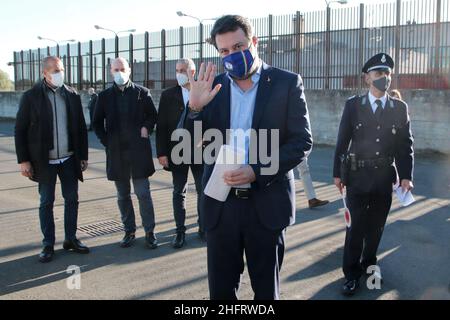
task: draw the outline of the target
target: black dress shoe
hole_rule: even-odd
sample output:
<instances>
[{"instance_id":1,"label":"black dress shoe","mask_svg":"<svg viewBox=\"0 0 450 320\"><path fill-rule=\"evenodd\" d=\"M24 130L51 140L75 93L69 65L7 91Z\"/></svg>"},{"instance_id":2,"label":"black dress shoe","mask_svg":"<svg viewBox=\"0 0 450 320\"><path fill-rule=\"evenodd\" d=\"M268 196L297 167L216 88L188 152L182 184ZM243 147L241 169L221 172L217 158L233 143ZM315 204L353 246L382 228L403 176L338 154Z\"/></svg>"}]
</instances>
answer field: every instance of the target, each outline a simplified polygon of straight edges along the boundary
<instances>
[{"instance_id":1,"label":"black dress shoe","mask_svg":"<svg viewBox=\"0 0 450 320\"><path fill-rule=\"evenodd\" d=\"M131 247L136 238L135 233L126 233L123 239L120 243L120 247L123 248L127 248Z\"/></svg>"},{"instance_id":2,"label":"black dress shoe","mask_svg":"<svg viewBox=\"0 0 450 320\"><path fill-rule=\"evenodd\" d=\"M146 246L150 249L156 249L158 246L158 242L154 234L155 233L147 233L146 236Z\"/></svg>"},{"instance_id":3,"label":"black dress shoe","mask_svg":"<svg viewBox=\"0 0 450 320\"><path fill-rule=\"evenodd\" d=\"M63 248L64 250L68 251L72 251L76 253L83 254L88 254L90 251L88 247L83 244L77 239L70 241L68 240L64 241Z\"/></svg>"},{"instance_id":4,"label":"black dress shoe","mask_svg":"<svg viewBox=\"0 0 450 320\"><path fill-rule=\"evenodd\" d=\"M206 242L206 233L203 231L199 231L198 234L199 237L202 242Z\"/></svg>"},{"instance_id":5,"label":"black dress shoe","mask_svg":"<svg viewBox=\"0 0 450 320\"><path fill-rule=\"evenodd\" d=\"M185 244L185 233L183 232L178 232L172 243L173 248L177 249L181 249Z\"/></svg>"},{"instance_id":6,"label":"black dress shoe","mask_svg":"<svg viewBox=\"0 0 450 320\"><path fill-rule=\"evenodd\" d=\"M353 296L356 292L360 285L359 282L359 280L347 280L342 289L342 294L346 296Z\"/></svg>"},{"instance_id":7,"label":"black dress shoe","mask_svg":"<svg viewBox=\"0 0 450 320\"><path fill-rule=\"evenodd\" d=\"M50 246L45 246L39 256L39 262L44 263L48 263L52 261L54 254L54 247Z\"/></svg>"}]
</instances>

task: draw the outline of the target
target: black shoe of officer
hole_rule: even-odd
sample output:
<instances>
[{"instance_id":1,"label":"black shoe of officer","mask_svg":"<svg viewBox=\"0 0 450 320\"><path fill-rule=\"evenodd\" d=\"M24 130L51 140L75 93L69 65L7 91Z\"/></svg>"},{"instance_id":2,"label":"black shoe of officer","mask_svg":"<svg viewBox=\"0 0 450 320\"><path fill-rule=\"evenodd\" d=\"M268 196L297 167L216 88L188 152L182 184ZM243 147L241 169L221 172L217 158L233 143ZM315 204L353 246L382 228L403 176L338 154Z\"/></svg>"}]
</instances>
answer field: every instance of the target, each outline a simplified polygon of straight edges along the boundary
<instances>
[{"instance_id":1,"label":"black shoe of officer","mask_svg":"<svg viewBox=\"0 0 450 320\"><path fill-rule=\"evenodd\" d=\"M54 247L52 246L45 246L39 256L39 262L44 263L48 263L52 261L54 254Z\"/></svg>"},{"instance_id":2,"label":"black shoe of officer","mask_svg":"<svg viewBox=\"0 0 450 320\"><path fill-rule=\"evenodd\" d=\"M342 289L342 294L346 296L353 296L359 288L360 285L359 280L349 280L347 281L346 281Z\"/></svg>"},{"instance_id":3,"label":"black shoe of officer","mask_svg":"<svg viewBox=\"0 0 450 320\"><path fill-rule=\"evenodd\" d=\"M127 248L131 247L134 242L136 238L135 233L127 232L124 237L120 243L120 247L123 248Z\"/></svg>"},{"instance_id":4,"label":"black shoe of officer","mask_svg":"<svg viewBox=\"0 0 450 320\"><path fill-rule=\"evenodd\" d=\"M145 238L146 246L150 249L156 249L158 246L158 242L156 238L156 237L153 232L146 234L146 240Z\"/></svg>"},{"instance_id":5,"label":"black shoe of officer","mask_svg":"<svg viewBox=\"0 0 450 320\"><path fill-rule=\"evenodd\" d=\"M186 241L185 240L185 233L183 232L178 232L175 237L172 243L173 248L178 249L180 249L184 247Z\"/></svg>"},{"instance_id":6,"label":"black shoe of officer","mask_svg":"<svg viewBox=\"0 0 450 320\"><path fill-rule=\"evenodd\" d=\"M83 254L88 254L90 251L88 247L83 244L77 239L69 241L69 240L64 241L63 248L64 250L68 251L72 251L76 253Z\"/></svg>"}]
</instances>

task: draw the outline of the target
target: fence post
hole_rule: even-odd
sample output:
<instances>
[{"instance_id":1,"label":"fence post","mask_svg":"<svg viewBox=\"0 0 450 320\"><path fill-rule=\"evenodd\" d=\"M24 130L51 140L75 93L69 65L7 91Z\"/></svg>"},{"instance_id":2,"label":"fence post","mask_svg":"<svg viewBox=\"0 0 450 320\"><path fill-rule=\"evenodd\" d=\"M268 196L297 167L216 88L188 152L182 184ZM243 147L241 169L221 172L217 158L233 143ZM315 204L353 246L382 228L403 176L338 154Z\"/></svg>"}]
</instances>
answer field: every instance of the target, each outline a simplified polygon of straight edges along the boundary
<instances>
[{"instance_id":1,"label":"fence post","mask_svg":"<svg viewBox=\"0 0 450 320\"><path fill-rule=\"evenodd\" d=\"M116 33L115 40L115 58L118 58L119 56L119 38L117 34Z\"/></svg>"},{"instance_id":2,"label":"fence post","mask_svg":"<svg viewBox=\"0 0 450 320\"><path fill-rule=\"evenodd\" d=\"M89 42L89 61L90 59L89 68L90 87L94 87L94 81L93 64L94 64L93 60L93 42L91 39Z\"/></svg>"},{"instance_id":3,"label":"fence post","mask_svg":"<svg viewBox=\"0 0 450 320\"><path fill-rule=\"evenodd\" d=\"M131 78L132 82L134 78L134 57L133 53L134 49L134 38L133 34L130 34L129 37L129 56L131 72Z\"/></svg>"},{"instance_id":4,"label":"fence post","mask_svg":"<svg viewBox=\"0 0 450 320\"><path fill-rule=\"evenodd\" d=\"M180 27L179 34L180 42L179 47L180 45L180 59L184 57L184 31L183 27Z\"/></svg>"},{"instance_id":5,"label":"fence post","mask_svg":"<svg viewBox=\"0 0 450 320\"><path fill-rule=\"evenodd\" d=\"M72 71L71 56L70 49L70 45L68 42L67 47L67 74L68 82L69 86L72 86Z\"/></svg>"},{"instance_id":6,"label":"fence post","mask_svg":"<svg viewBox=\"0 0 450 320\"><path fill-rule=\"evenodd\" d=\"M363 84L362 82L361 69L363 65L364 61L364 45L365 41L364 32L364 17L365 9L364 4L360 3L360 13L359 34L359 48L358 63L357 70L356 74L357 74L358 89L359 93L361 93Z\"/></svg>"},{"instance_id":7,"label":"fence post","mask_svg":"<svg viewBox=\"0 0 450 320\"><path fill-rule=\"evenodd\" d=\"M201 64L203 61L203 38L204 30L203 23L200 23L199 28L200 35L199 36L199 63Z\"/></svg>"},{"instance_id":8,"label":"fence post","mask_svg":"<svg viewBox=\"0 0 450 320\"><path fill-rule=\"evenodd\" d=\"M295 70L298 75L300 72L301 53L302 41L301 42L302 34L302 20L303 18L299 10L296 13L296 25L295 30L296 44L295 48L296 48L295 66Z\"/></svg>"},{"instance_id":9,"label":"fence post","mask_svg":"<svg viewBox=\"0 0 450 320\"><path fill-rule=\"evenodd\" d=\"M433 81L435 85L433 86L434 90L439 88L439 80L438 78L441 74L441 66L440 68L441 62L441 27L441 8L442 4L441 0L437 0L436 7L436 12L435 35L435 57L434 68L433 73L437 75L437 77L435 76Z\"/></svg>"},{"instance_id":10,"label":"fence post","mask_svg":"<svg viewBox=\"0 0 450 320\"><path fill-rule=\"evenodd\" d=\"M331 9L328 5L326 11L326 37L325 44L326 48L325 49L325 89L330 89L330 78L331 56L331 39L330 35L331 23Z\"/></svg>"},{"instance_id":11,"label":"fence post","mask_svg":"<svg viewBox=\"0 0 450 320\"><path fill-rule=\"evenodd\" d=\"M78 63L78 69L78 90L82 90L83 88L83 69L82 64L83 66L81 47L81 42L78 42L78 55L77 59Z\"/></svg>"},{"instance_id":12,"label":"fence post","mask_svg":"<svg viewBox=\"0 0 450 320\"><path fill-rule=\"evenodd\" d=\"M96 91L97 89L97 78L98 80L97 73L97 67L98 69L97 61L97 57L94 57L94 63L93 61L94 65L93 67L94 71L94 76L93 87Z\"/></svg>"},{"instance_id":13,"label":"fence post","mask_svg":"<svg viewBox=\"0 0 450 320\"><path fill-rule=\"evenodd\" d=\"M394 72L394 84L396 88L399 88L400 80L400 54L401 36L400 32L401 16L401 0L397 0L396 5L396 17L395 38L395 57L394 59L396 72Z\"/></svg>"},{"instance_id":14,"label":"fence post","mask_svg":"<svg viewBox=\"0 0 450 320\"><path fill-rule=\"evenodd\" d=\"M21 68L22 84L22 90L25 90L25 81L24 76L25 78L24 67L25 66L24 59L24 54L23 49L20 53L21 57L21 63L22 67Z\"/></svg>"},{"instance_id":15,"label":"fence post","mask_svg":"<svg viewBox=\"0 0 450 320\"><path fill-rule=\"evenodd\" d=\"M18 79L17 60L17 52L14 51L13 55L13 59L14 75L14 90L17 91L18 91Z\"/></svg>"},{"instance_id":16,"label":"fence post","mask_svg":"<svg viewBox=\"0 0 450 320\"><path fill-rule=\"evenodd\" d=\"M164 89L166 85L166 78L165 74L166 66L165 67L166 61L166 32L164 28L161 32L161 83L162 89Z\"/></svg>"},{"instance_id":17,"label":"fence post","mask_svg":"<svg viewBox=\"0 0 450 320\"><path fill-rule=\"evenodd\" d=\"M34 81L34 63L33 58L32 51L33 50L29 49L29 66L30 80L31 86L33 85Z\"/></svg>"},{"instance_id":18,"label":"fence post","mask_svg":"<svg viewBox=\"0 0 450 320\"><path fill-rule=\"evenodd\" d=\"M102 79L103 83L102 85L104 91L106 88L106 54L105 49L106 51L106 46L105 39L103 38L101 43L102 49Z\"/></svg>"},{"instance_id":19,"label":"fence post","mask_svg":"<svg viewBox=\"0 0 450 320\"><path fill-rule=\"evenodd\" d=\"M272 65L273 61L273 16L271 15L269 15L269 35L267 48L268 52L267 58L268 60L268 64L271 65Z\"/></svg>"},{"instance_id":20,"label":"fence post","mask_svg":"<svg viewBox=\"0 0 450 320\"><path fill-rule=\"evenodd\" d=\"M38 73L39 79L40 79L42 71L41 68L41 63L42 65L41 60L42 60L41 57L41 50L42 49L38 48Z\"/></svg>"},{"instance_id":21,"label":"fence post","mask_svg":"<svg viewBox=\"0 0 450 320\"><path fill-rule=\"evenodd\" d=\"M145 46L144 55L145 56L144 59L145 59L144 66L145 70L144 71L144 85L145 87L149 87L149 58L150 60L149 53L149 32L146 32L145 35L145 39L144 48Z\"/></svg>"}]
</instances>

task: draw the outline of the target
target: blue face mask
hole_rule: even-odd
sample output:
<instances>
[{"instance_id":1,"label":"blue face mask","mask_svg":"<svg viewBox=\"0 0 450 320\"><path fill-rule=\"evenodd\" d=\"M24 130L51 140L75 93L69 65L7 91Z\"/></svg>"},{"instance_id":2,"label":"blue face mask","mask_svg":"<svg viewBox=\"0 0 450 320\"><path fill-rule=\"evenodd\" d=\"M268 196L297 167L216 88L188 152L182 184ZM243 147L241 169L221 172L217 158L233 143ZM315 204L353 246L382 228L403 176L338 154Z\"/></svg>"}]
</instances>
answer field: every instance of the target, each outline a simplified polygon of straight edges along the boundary
<instances>
[{"instance_id":1,"label":"blue face mask","mask_svg":"<svg viewBox=\"0 0 450 320\"><path fill-rule=\"evenodd\" d=\"M250 73L252 69L255 59L249 48L245 50L233 53L223 58L224 69L234 78L239 79L246 79Z\"/></svg>"}]
</instances>

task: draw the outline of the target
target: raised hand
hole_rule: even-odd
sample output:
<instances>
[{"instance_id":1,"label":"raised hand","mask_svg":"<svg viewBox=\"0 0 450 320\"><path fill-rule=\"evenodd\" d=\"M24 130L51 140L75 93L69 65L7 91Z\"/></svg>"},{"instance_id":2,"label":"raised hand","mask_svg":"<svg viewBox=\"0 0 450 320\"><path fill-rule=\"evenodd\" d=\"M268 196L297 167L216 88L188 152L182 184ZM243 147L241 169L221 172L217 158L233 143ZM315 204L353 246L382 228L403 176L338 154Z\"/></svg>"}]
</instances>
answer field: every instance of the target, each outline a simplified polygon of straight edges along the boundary
<instances>
[{"instance_id":1,"label":"raised hand","mask_svg":"<svg viewBox=\"0 0 450 320\"><path fill-rule=\"evenodd\" d=\"M201 64L198 80L196 82L193 76L189 71L188 74L189 80L191 88L190 91L189 107L193 110L197 112L202 111L205 106L212 101L219 92L222 86L219 84L214 88L212 88L214 80L216 75L217 69L216 65L209 62L206 67L205 63Z\"/></svg>"}]
</instances>

